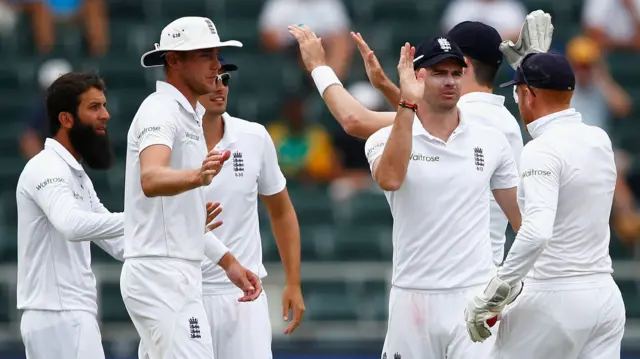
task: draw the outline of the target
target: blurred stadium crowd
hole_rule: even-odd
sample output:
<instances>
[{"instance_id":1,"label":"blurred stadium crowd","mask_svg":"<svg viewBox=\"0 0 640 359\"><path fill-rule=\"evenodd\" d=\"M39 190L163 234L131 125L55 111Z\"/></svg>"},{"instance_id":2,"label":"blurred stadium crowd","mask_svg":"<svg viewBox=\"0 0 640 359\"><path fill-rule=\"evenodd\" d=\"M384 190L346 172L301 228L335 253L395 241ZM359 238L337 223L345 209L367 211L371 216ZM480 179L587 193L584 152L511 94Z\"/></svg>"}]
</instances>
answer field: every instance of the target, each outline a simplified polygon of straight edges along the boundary
<instances>
[{"instance_id":1,"label":"blurred stadium crowd","mask_svg":"<svg viewBox=\"0 0 640 359\"><path fill-rule=\"evenodd\" d=\"M612 216L612 239L610 249L616 271L614 275L625 297L628 317L626 348L640 347L640 208L636 203L640 189L640 71L640 0L0 0L0 117L3 121L0 149L0 353L20 353L15 304L16 221L15 182L26 160L41 150L48 132L42 93L59 74L73 70L97 70L106 81L110 134L119 164L107 173L89 173L100 196L111 211L123 210L124 161L126 132L140 102L155 89L155 81L162 78L162 71L142 70L139 55L152 48L163 26L181 16L207 16L214 21L222 38L242 40L244 48L225 51L223 57L240 68L232 74L228 112L235 116L265 124L273 138L300 221L302 233L303 291L307 304L307 315L299 336L284 341L275 336L274 351L291 349L304 342L303 350L320 352L330 346L309 347L308 343L331 341L344 352L379 355L379 346L361 344L382 341L385 327L388 273L391 255L391 219L386 201L372 181L364 154L364 142L346 135L330 116L306 72L299 65L297 46L287 32L286 25L304 23L322 37L330 64L352 94L370 110L389 109L381 95L368 83L362 62L348 34L352 30L360 32L375 52L388 74L394 79L399 47L407 40L413 44L447 30L463 20L479 20L496 28L504 38L516 41L526 14L540 8L552 14L555 30L552 50L566 54L574 68L578 83L572 103L588 123L607 129L616 146L619 177ZM131 353L132 334L118 288L119 266L98 249L92 251L99 281L104 340L113 344L105 349L114 355ZM266 263L272 263L266 292L282 284L275 245L266 220L262 228ZM519 116L509 88L501 93L513 114ZM497 82L511 77L511 69L503 65Z\"/></svg>"}]
</instances>

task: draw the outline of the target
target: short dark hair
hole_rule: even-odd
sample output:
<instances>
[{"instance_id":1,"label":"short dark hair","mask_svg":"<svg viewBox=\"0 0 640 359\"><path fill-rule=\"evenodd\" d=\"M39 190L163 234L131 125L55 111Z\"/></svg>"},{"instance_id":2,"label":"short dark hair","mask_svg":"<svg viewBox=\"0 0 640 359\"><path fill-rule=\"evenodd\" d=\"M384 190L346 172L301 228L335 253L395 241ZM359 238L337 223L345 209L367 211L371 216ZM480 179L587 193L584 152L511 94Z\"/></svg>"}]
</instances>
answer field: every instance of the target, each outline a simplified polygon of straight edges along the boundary
<instances>
[{"instance_id":1,"label":"short dark hair","mask_svg":"<svg viewBox=\"0 0 640 359\"><path fill-rule=\"evenodd\" d=\"M472 58L469 58L473 68L473 73L477 83L482 86L490 88L494 88L494 83L497 73L499 69L499 65L492 65L484 63Z\"/></svg>"},{"instance_id":2,"label":"short dark hair","mask_svg":"<svg viewBox=\"0 0 640 359\"><path fill-rule=\"evenodd\" d=\"M81 99L81 95L90 89L94 88L104 92L106 88L103 80L94 72L72 72L61 76L53 82L47 90L46 101L46 106L47 116L49 120L49 131L52 136L57 134L61 126L59 119L59 114L63 112L69 112L76 118Z\"/></svg>"}]
</instances>

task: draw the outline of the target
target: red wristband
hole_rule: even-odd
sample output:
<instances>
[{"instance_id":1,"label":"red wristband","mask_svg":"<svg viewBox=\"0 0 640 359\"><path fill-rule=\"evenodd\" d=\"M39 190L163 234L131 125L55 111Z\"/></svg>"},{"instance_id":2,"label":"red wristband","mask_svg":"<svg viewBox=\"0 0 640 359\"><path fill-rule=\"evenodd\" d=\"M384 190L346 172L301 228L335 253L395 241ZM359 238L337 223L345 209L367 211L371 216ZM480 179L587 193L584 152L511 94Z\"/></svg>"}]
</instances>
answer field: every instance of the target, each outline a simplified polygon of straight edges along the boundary
<instances>
[{"instance_id":1,"label":"red wristband","mask_svg":"<svg viewBox=\"0 0 640 359\"><path fill-rule=\"evenodd\" d=\"M415 112L416 112L418 107L417 104L413 104L403 100L399 104L400 107L402 107L410 109Z\"/></svg>"}]
</instances>

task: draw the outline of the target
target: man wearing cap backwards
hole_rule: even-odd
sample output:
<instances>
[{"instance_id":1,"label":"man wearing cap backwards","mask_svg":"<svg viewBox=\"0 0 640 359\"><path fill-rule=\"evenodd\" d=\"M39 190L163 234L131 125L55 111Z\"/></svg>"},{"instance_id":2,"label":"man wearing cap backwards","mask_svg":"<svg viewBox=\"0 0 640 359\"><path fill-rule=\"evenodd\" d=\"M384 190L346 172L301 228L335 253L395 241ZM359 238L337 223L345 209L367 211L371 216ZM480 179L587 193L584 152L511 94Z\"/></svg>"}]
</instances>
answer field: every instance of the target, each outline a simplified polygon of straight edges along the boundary
<instances>
[{"instance_id":1,"label":"man wearing cap backwards","mask_svg":"<svg viewBox=\"0 0 640 359\"><path fill-rule=\"evenodd\" d=\"M611 141L604 130L583 123L581 114L569 107L575 86L575 77L569 62L559 54L538 53L525 57L513 80L500 86L516 85L515 96L523 121L533 139L523 149L521 161L522 176L518 196L523 213L522 225L504 263L484 290L470 301L466 312L469 334L473 341L483 341L492 334L485 325L485 319L502 312L514 286L524 279L525 285L521 295L503 314L491 358L506 359L546 358L550 359L619 358L625 322L625 309L621 294L611 275L612 265L608 250L610 238L609 220L616 180L616 170Z\"/></svg>"},{"instance_id":2,"label":"man wearing cap backwards","mask_svg":"<svg viewBox=\"0 0 640 359\"><path fill-rule=\"evenodd\" d=\"M384 191L394 218L393 231L393 274L389 305L388 329L382 357L398 354L414 358L486 358L491 345L476 345L468 340L461 314L470 295L478 290L495 272L489 236L489 189L493 190L494 196L515 228L519 228L520 216L516 201L517 170L511 149L504 135L495 129L473 123L473 118L456 108L460 93L460 84L465 63L464 56L460 49L445 37L438 37L423 42L415 50L407 44L402 48L398 68L400 80L401 97L392 126L385 127L371 135L364 147L375 180ZM309 59L307 42L320 43L307 27L291 26L290 31L300 44L303 58Z\"/></svg>"},{"instance_id":3,"label":"man wearing cap backwards","mask_svg":"<svg viewBox=\"0 0 640 359\"><path fill-rule=\"evenodd\" d=\"M206 198L211 201L219 201L224 208L218 219L224 224L214 231L232 251L238 255L238 260L262 278L268 275L262 263L262 247L258 217L258 196L260 196L269 214L272 229L284 267L286 282L282 298L283 316L286 321L289 316L289 310L293 310L293 317L284 334L291 334L299 325L305 310L300 283L300 231L295 211L286 188L286 180L279 167L276 151L270 135L262 125L230 116L226 111L229 88L230 71L237 71L237 66L220 59L222 66L215 91L200 97L200 102L206 110L202 121L208 150L229 149L232 153L232 160L226 162L222 171L206 189ZM237 303L238 289L224 276L224 271L208 260L203 263L203 299L212 331L215 359L241 359L272 358L271 345L272 334L266 292L252 303Z\"/></svg>"},{"instance_id":4,"label":"man wearing cap backwards","mask_svg":"<svg viewBox=\"0 0 640 359\"><path fill-rule=\"evenodd\" d=\"M221 47L242 47L241 43L234 41L221 42L215 26L209 19L200 17L185 17L176 20L163 29L159 43L154 50L144 54L141 59L142 67L165 66L166 82L158 81L156 90L143 101L132 122L128 135L125 184L124 263L121 276L121 292L127 310L151 359L196 358L213 358L210 328L202 301L202 281L201 264L205 256L225 269L226 276L245 293L239 301L250 301L257 298L262 290L259 278L241 265L222 243L210 231L206 231L204 186L209 185L230 155L229 151L207 151L200 117L204 109L196 101L202 95L212 92L215 88L220 67L217 55Z\"/></svg>"}]
</instances>

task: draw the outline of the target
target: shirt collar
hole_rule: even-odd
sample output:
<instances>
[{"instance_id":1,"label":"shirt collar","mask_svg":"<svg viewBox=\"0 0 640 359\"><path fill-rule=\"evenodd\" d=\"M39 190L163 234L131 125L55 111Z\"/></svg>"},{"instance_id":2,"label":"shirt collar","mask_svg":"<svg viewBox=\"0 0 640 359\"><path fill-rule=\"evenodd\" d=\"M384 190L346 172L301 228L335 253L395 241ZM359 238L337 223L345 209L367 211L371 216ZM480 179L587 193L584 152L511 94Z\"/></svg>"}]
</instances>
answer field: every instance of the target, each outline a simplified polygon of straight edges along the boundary
<instances>
[{"instance_id":1,"label":"shirt collar","mask_svg":"<svg viewBox=\"0 0 640 359\"><path fill-rule=\"evenodd\" d=\"M491 93L481 92L472 92L464 95L460 97L458 103L482 102L492 104L498 106L503 106L505 101L505 96L496 95Z\"/></svg>"},{"instance_id":2,"label":"shirt collar","mask_svg":"<svg viewBox=\"0 0 640 359\"><path fill-rule=\"evenodd\" d=\"M156 92L168 95L175 99L182 107L190 113L197 115L197 111L201 109L198 108L199 103L197 103L195 111L191 104L181 92L177 88L170 84L166 82L162 81L156 81Z\"/></svg>"},{"instance_id":3,"label":"shirt collar","mask_svg":"<svg viewBox=\"0 0 640 359\"><path fill-rule=\"evenodd\" d=\"M527 125L527 129L531 136L534 138L538 137L548 129L554 125L565 123L571 123L582 122L582 118L580 113L576 111L572 108L569 109L553 113L542 117L535 120Z\"/></svg>"},{"instance_id":4,"label":"shirt collar","mask_svg":"<svg viewBox=\"0 0 640 359\"><path fill-rule=\"evenodd\" d=\"M44 145L45 149L49 149L53 151L63 159L69 166L75 170L84 172L84 169L72 154L61 144L56 140L52 138L47 138Z\"/></svg>"},{"instance_id":5,"label":"shirt collar","mask_svg":"<svg viewBox=\"0 0 640 359\"><path fill-rule=\"evenodd\" d=\"M220 142L220 145L226 147L231 144L236 142L237 136L231 116L226 112L222 114L222 118L224 125L224 131L223 136Z\"/></svg>"},{"instance_id":6,"label":"shirt collar","mask_svg":"<svg viewBox=\"0 0 640 359\"><path fill-rule=\"evenodd\" d=\"M433 140L442 141L442 140L432 135L425 129L417 115L414 116L413 129L413 136L418 136L423 135ZM454 130L449 138L449 140L453 139L454 137L463 132L467 129L469 125L466 116L458 108L459 125Z\"/></svg>"}]
</instances>

